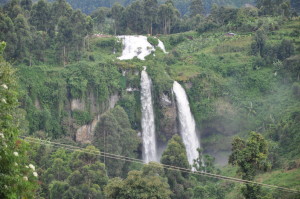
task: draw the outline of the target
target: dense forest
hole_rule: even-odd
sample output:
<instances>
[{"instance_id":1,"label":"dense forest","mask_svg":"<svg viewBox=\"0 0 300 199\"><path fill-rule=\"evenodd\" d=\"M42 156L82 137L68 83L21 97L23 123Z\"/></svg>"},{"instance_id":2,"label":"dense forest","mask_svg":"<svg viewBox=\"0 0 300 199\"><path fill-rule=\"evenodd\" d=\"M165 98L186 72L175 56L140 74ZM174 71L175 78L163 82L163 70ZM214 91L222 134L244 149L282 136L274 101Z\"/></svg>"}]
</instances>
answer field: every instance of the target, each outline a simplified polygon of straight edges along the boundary
<instances>
[{"instance_id":1,"label":"dense forest","mask_svg":"<svg viewBox=\"0 0 300 199\"><path fill-rule=\"evenodd\" d=\"M113 0L107 1L47 0L0 0L0 198L80 199L101 198L125 198L190 199L209 198L213 199L230 198L287 198L296 199L300 197L300 31L300 3L296 0L258 0L254 1L236 0L163 0ZM155 162L143 162L144 153L141 93L141 73L146 70L151 79L156 141L160 160ZM185 143L180 133L178 108L172 87L174 81L179 82L186 92L199 137L198 157L190 164ZM154 50L143 60L136 58L125 60L120 59L126 44L117 35L143 35ZM164 43L167 53L160 47ZM279 186L274 188L265 184ZM240 180L228 180L229 177ZM258 183L242 183L246 181Z\"/></svg>"}]
</instances>

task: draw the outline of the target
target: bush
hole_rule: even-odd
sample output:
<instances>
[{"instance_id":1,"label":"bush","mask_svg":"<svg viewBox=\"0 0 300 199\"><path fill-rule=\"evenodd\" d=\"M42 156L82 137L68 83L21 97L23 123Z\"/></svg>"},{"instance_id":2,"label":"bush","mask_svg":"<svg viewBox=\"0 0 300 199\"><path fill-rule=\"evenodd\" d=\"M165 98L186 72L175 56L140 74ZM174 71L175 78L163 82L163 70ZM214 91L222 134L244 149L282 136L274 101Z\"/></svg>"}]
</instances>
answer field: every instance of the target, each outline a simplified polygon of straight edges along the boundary
<instances>
[{"instance_id":1,"label":"bush","mask_svg":"<svg viewBox=\"0 0 300 199\"><path fill-rule=\"evenodd\" d=\"M209 21L207 22L206 22L200 25L196 30L199 34L209 31L216 29L218 26L216 23Z\"/></svg>"},{"instance_id":2,"label":"bush","mask_svg":"<svg viewBox=\"0 0 300 199\"><path fill-rule=\"evenodd\" d=\"M106 49L110 51L113 51L114 50L118 52L121 51L122 47L122 46L121 42L118 42L116 38L112 37L108 38L101 38L98 42L97 40L96 46L102 48Z\"/></svg>"},{"instance_id":3,"label":"bush","mask_svg":"<svg viewBox=\"0 0 300 199\"><path fill-rule=\"evenodd\" d=\"M93 55L89 55L89 60L94 62L95 60L94 56Z\"/></svg>"},{"instance_id":4,"label":"bush","mask_svg":"<svg viewBox=\"0 0 300 199\"><path fill-rule=\"evenodd\" d=\"M290 35L292 37L300 37L300 31L298 30L293 30L292 34L291 32Z\"/></svg>"},{"instance_id":5,"label":"bush","mask_svg":"<svg viewBox=\"0 0 300 199\"><path fill-rule=\"evenodd\" d=\"M280 45L278 49L278 53L277 56L279 60L283 60L289 57L294 54L294 47L292 42L288 40L283 40Z\"/></svg>"},{"instance_id":6,"label":"bush","mask_svg":"<svg viewBox=\"0 0 300 199\"><path fill-rule=\"evenodd\" d=\"M76 124L81 125L83 125L89 123L92 119L91 114L90 116L89 112L86 111L74 110L72 116L73 114L73 118L75 119Z\"/></svg>"},{"instance_id":7,"label":"bush","mask_svg":"<svg viewBox=\"0 0 300 199\"><path fill-rule=\"evenodd\" d=\"M185 41L185 37L181 34L176 36L171 36L169 40L169 43L172 45L177 45L182 42Z\"/></svg>"},{"instance_id":8,"label":"bush","mask_svg":"<svg viewBox=\"0 0 300 199\"><path fill-rule=\"evenodd\" d=\"M300 83L298 82L294 82L292 86L292 90L293 94L296 98L300 100Z\"/></svg>"},{"instance_id":9,"label":"bush","mask_svg":"<svg viewBox=\"0 0 300 199\"><path fill-rule=\"evenodd\" d=\"M157 38L153 37L148 37L147 40L150 44L156 47L158 44L159 43Z\"/></svg>"}]
</instances>

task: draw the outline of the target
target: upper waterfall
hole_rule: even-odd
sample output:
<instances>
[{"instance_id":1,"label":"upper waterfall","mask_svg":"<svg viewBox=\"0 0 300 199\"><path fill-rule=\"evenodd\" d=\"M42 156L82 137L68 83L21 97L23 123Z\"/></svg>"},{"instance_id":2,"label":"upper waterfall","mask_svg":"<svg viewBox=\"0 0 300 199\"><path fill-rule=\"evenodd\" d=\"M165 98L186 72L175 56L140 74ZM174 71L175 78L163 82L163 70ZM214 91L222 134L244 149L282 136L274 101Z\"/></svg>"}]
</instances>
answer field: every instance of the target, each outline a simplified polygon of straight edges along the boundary
<instances>
[{"instance_id":1,"label":"upper waterfall","mask_svg":"<svg viewBox=\"0 0 300 199\"><path fill-rule=\"evenodd\" d=\"M143 150L143 160L147 163L151 161L158 161L156 147L155 125L152 98L151 90L152 86L152 82L147 73L145 68L141 73L141 96L142 114L142 118L141 122L142 128Z\"/></svg>"},{"instance_id":2,"label":"upper waterfall","mask_svg":"<svg viewBox=\"0 0 300 199\"><path fill-rule=\"evenodd\" d=\"M135 57L139 58L137 59L145 60L145 57L151 54L151 52L155 51L155 47L150 44L147 40L147 37L145 36L137 35L139 36L127 35L121 35L123 36L118 36L122 41L124 48L122 52L122 55L117 59L123 60L127 60L132 59ZM159 39L158 42L158 47L162 49L163 52L166 53L164 45Z\"/></svg>"},{"instance_id":3,"label":"upper waterfall","mask_svg":"<svg viewBox=\"0 0 300 199\"><path fill-rule=\"evenodd\" d=\"M183 141L184 144L186 148L188 160L191 166L192 165L194 164L193 160L198 158L198 153L197 148L200 148L200 144L199 140L197 136L196 129L195 121L192 114L190 110L188 99L184 89L182 87L179 83L175 81L173 85L173 90L175 94L176 98L176 102L178 111L178 115L180 124L180 131Z\"/></svg>"}]
</instances>

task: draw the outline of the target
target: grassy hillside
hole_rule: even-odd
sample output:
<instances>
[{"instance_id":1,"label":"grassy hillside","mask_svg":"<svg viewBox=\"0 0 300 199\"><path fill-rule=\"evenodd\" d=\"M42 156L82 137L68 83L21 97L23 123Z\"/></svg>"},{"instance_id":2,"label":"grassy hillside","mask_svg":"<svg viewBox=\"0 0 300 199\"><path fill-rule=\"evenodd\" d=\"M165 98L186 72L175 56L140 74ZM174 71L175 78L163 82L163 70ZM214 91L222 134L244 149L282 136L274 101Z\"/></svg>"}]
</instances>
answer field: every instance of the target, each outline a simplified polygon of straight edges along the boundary
<instances>
[{"instance_id":1,"label":"grassy hillside","mask_svg":"<svg viewBox=\"0 0 300 199\"><path fill-rule=\"evenodd\" d=\"M82 60L70 64L65 68L54 66L50 68L42 66L35 66L30 69L25 66L19 68L23 87L32 87L30 97L34 106L36 95L41 102L41 107L51 107L56 105L48 103L49 96L36 94L40 92L55 89L55 85L66 85L67 90L61 89L61 96L70 96L69 91L74 98L86 98L88 92L95 87L94 82L105 81L110 91L100 91L99 102L107 100L110 93L117 91L128 97L124 92L126 86L139 88L139 77L129 73L126 77L119 77L122 70L141 70L142 66L148 66L148 71L154 83L154 91L156 100L161 92L171 95L171 88L173 80L181 82L187 90L192 110L201 135L201 140L204 150L220 158L219 163L224 164L226 160L223 156L229 153L232 136L239 135L244 136L251 131L257 131L267 135L274 135L268 130L275 125L299 110L299 100L295 92L297 79L289 69L286 60L277 60L265 61L271 58L251 54L251 45L254 41L255 33L251 32L235 32L236 36L227 36L225 27L206 33L189 32L164 36L159 37L164 43L169 54L165 54L158 49L154 54L149 55L145 61L136 59L125 61L121 61L117 59L121 52L121 43L114 37L103 38L99 37L93 37L89 39L89 50L82 55ZM297 61L300 50L300 40L295 31L300 28L299 18L289 21L281 21L281 18L259 18L263 22L262 27L278 26L278 28L266 31L266 43L269 49L276 51L284 39L291 40L295 50L293 55ZM111 76L106 80L101 79L105 77L91 75L100 65L99 73L112 71ZM138 107L131 108L132 124L138 125ZM87 84L82 84L79 77L71 78L67 74L77 75L81 74L82 78L88 78ZM46 76L39 77L34 80L28 81L29 77L34 73ZM53 118L57 113L63 117L62 108L58 112L52 112ZM60 104L65 100L59 97ZM139 103L136 99L130 103ZM117 76L117 80L109 81ZM161 114L157 107L157 115ZM34 130L40 125L36 124ZM33 106L25 105L24 108ZM44 84L39 80L45 80ZM108 65L110 70L105 69ZM49 74L59 74L54 76ZM33 121L32 117L29 121Z\"/></svg>"}]
</instances>

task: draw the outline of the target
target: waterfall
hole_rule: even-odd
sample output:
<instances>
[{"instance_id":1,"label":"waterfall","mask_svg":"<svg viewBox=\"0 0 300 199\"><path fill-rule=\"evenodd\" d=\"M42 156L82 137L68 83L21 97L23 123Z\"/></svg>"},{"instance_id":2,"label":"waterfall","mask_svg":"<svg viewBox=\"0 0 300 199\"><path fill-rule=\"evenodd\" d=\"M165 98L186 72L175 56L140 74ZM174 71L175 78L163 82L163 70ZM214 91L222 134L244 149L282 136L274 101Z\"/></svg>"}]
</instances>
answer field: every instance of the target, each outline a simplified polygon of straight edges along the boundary
<instances>
[{"instance_id":1,"label":"waterfall","mask_svg":"<svg viewBox=\"0 0 300 199\"><path fill-rule=\"evenodd\" d=\"M200 145L199 140L197 136L196 129L195 121L192 114L190 110L188 99L184 89L182 87L179 83L175 81L173 85L173 90L175 94L176 98L176 102L178 111L178 115L180 124L180 131L183 141L184 144L186 148L188 160L190 165L193 165L193 160L197 158L198 158L198 153L197 148L200 148Z\"/></svg>"},{"instance_id":2,"label":"waterfall","mask_svg":"<svg viewBox=\"0 0 300 199\"><path fill-rule=\"evenodd\" d=\"M123 35L121 36L116 37L120 39L121 39L124 47L122 53L122 55L117 59L122 60L128 60L132 59L136 57L141 60L145 60L145 57L149 55L153 52L155 51L156 47L151 45L148 41L146 36L138 35L137 36L131 35ZM164 46L163 42L158 39L158 45L157 47L161 48L164 53L167 53Z\"/></svg>"},{"instance_id":3,"label":"waterfall","mask_svg":"<svg viewBox=\"0 0 300 199\"><path fill-rule=\"evenodd\" d=\"M141 96L142 114L142 118L141 122L142 126L143 151L143 161L147 163L151 161L157 161L156 142L154 116L152 98L151 90L152 84L151 80L148 75L145 67L141 74Z\"/></svg>"}]
</instances>

